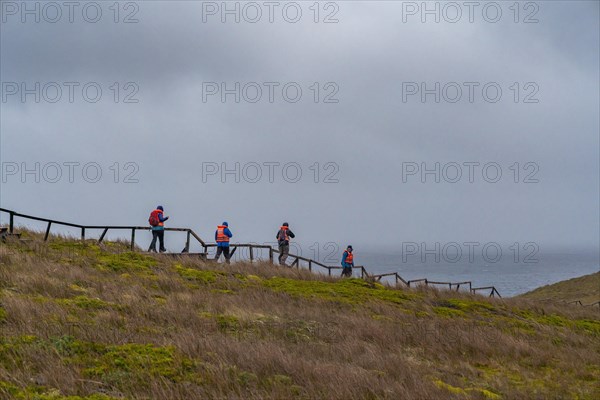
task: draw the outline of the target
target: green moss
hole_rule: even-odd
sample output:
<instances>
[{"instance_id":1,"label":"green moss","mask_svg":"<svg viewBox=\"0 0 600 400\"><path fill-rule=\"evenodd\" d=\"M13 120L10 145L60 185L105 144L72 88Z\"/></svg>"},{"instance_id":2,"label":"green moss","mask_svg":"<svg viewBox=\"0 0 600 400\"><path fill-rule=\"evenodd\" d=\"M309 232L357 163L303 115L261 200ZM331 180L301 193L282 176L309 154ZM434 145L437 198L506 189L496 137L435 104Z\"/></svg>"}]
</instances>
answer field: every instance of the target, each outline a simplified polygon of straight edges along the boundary
<instances>
[{"instance_id":1,"label":"green moss","mask_svg":"<svg viewBox=\"0 0 600 400\"><path fill-rule=\"evenodd\" d=\"M445 317L455 317L466 316L467 314L482 313L488 314L496 311L495 307L489 303L468 299L461 298L463 299L446 299L433 303L435 304L432 308L435 314Z\"/></svg>"},{"instance_id":2,"label":"green moss","mask_svg":"<svg viewBox=\"0 0 600 400\"><path fill-rule=\"evenodd\" d=\"M56 255L73 259L87 257L95 257L100 253L101 249L97 244L91 244L91 243L73 240L59 239L54 239L48 243L48 249L51 255Z\"/></svg>"},{"instance_id":3,"label":"green moss","mask_svg":"<svg viewBox=\"0 0 600 400\"><path fill-rule=\"evenodd\" d=\"M495 307L491 304L484 302L467 299L449 299L445 300L446 306L464 311L468 311L468 312L485 310L490 311L496 311Z\"/></svg>"},{"instance_id":4,"label":"green moss","mask_svg":"<svg viewBox=\"0 0 600 400\"><path fill-rule=\"evenodd\" d=\"M557 315L541 315L543 316L538 316L536 317L536 321L542 324L559 327L567 327L570 325L570 321L567 319L561 316Z\"/></svg>"},{"instance_id":5,"label":"green moss","mask_svg":"<svg viewBox=\"0 0 600 400\"><path fill-rule=\"evenodd\" d=\"M122 272L128 272L140 274L145 274L152 273L151 268L158 264L157 260L151 256L130 251L129 247L123 243L115 242L103 242L100 246L98 243L89 241L85 242L74 240L67 240L59 238L51 240L48 244L49 257L68 264L75 264L88 263L103 271Z\"/></svg>"},{"instance_id":6,"label":"green moss","mask_svg":"<svg viewBox=\"0 0 600 400\"><path fill-rule=\"evenodd\" d=\"M232 315L219 314L214 317L217 323L219 330L227 332L236 332L240 330L240 322L238 318Z\"/></svg>"},{"instance_id":7,"label":"green moss","mask_svg":"<svg viewBox=\"0 0 600 400\"><path fill-rule=\"evenodd\" d=\"M242 371L238 373L237 378L238 383L239 383L243 386L247 386L256 384L258 382L258 378L256 374L250 372L244 371Z\"/></svg>"},{"instance_id":8,"label":"green moss","mask_svg":"<svg viewBox=\"0 0 600 400\"><path fill-rule=\"evenodd\" d=\"M580 319L582 320L576 320L575 319L574 324L576 328L585 332L596 336L600 336L600 320L599 320Z\"/></svg>"},{"instance_id":9,"label":"green moss","mask_svg":"<svg viewBox=\"0 0 600 400\"><path fill-rule=\"evenodd\" d=\"M189 268L184 267L180 265L176 265L175 268L178 274L183 278L187 280L203 284L208 284L216 282L218 277L224 275L223 273L214 271L208 271Z\"/></svg>"},{"instance_id":10,"label":"green moss","mask_svg":"<svg viewBox=\"0 0 600 400\"><path fill-rule=\"evenodd\" d=\"M432 307L432 309L435 314L444 317L449 317L447 318L456 317L462 317L466 316L465 312L457 309L448 307L440 306L436 306Z\"/></svg>"},{"instance_id":11,"label":"green moss","mask_svg":"<svg viewBox=\"0 0 600 400\"><path fill-rule=\"evenodd\" d=\"M503 398L500 395L490 390L482 388L465 388L465 389L448 384L439 379L433 381L436 386L449 392L460 397L471 398L469 394L475 392L481 395L480 397L487 399L496 400Z\"/></svg>"},{"instance_id":12,"label":"green moss","mask_svg":"<svg viewBox=\"0 0 600 400\"><path fill-rule=\"evenodd\" d=\"M372 314L371 317L372 319L380 321L393 321L393 319L387 316L378 314Z\"/></svg>"},{"instance_id":13,"label":"green moss","mask_svg":"<svg viewBox=\"0 0 600 400\"><path fill-rule=\"evenodd\" d=\"M0 323L4 322L6 319L7 315L6 310L2 307L0 305Z\"/></svg>"},{"instance_id":14,"label":"green moss","mask_svg":"<svg viewBox=\"0 0 600 400\"><path fill-rule=\"evenodd\" d=\"M108 270L118 272L144 272L146 273L151 272L151 268L157 265L157 260L150 256L133 252L127 252L115 254L113 253L102 252L98 254L96 266L103 270Z\"/></svg>"},{"instance_id":15,"label":"green moss","mask_svg":"<svg viewBox=\"0 0 600 400\"><path fill-rule=\"evenodd\" d=\"M85 287L81 286L82 285L77 283L73 283L69 285L69 288L74 291L84 293L88 291Z\"/></svg>"},{"instance_id":16,"label":"green moss","mask_svg":"<svg viewBox=\"0 0 600 400\"><path fill-rule=\"evenodd\" d=\"M474 390L479 392L487 399L500 399L503 398L499 395L489 390L485 389L474 389Z\"/></svg>"},{"instance_id":17,"label":"green moss","mask_svg":"<svg viewBox=\"0 0 600 400\"><path fill-rule=\"evenodd\" d=\"M541 314L541 315L528 310L523 310L519 309L514 312L520 316L535 323L554 327L567 328L571 330L596 336L600 336L600 321L588 319L577 319L573 320L556 314L551 314L547 315Z\"/></svg>"},{"instance_id":18,"label":"green moss","mask_svg":"<svg viewBox=\"0 0 600 400\"><path fill-rule=\"evenodd\" d=\"M353 304L363 303L369 301L380 301L401 304L419 297L417 294L393 289L388 289L380 285L374 285L360 279L346 279L335 282L313 281L274 277L267 280L263 280L262 284L266 287L277 292L283 292L294 296Z\"/></svg>"},{"instance_id":19,"label":"green moss","mask_svg":"<svg viewBox=\"0 0 600 400\"><path fill-rule=\"evenodd\" d=\"M64 363L77 366L85 377L99 380L118 387L125 388L134 383L139 386L145 386L154 379L164 378L174 381L185 381L198 382L200 378L196 362L182 355L171 346L160 347L149 344L137 344L109 345L98 343L80 341L71 336L66 336L43 340L39 339L34 336L11 337L7 342L0 342L0 360L4 359L4 354L17 354L21 352L28 353L29 347L34 346L42 350L55 352L61 355Z\"/></svg>"},{"instance_id":20,"label":"green moss","mask_svg":"<svg viewBox=\"0 0 600 400\"><path fill-rule=\"evenodd\" d=\"M4 381L0 381L0 394L10 395L14 396L19 390L19 388L9 383Z\"/></svg>"},{"instance_id":21,"label":"green moss","mask_svg":"<svg viewBox=\"0 0 600 400\"><path fill-rule=\"evenodd\" d=\"M96 378L119 384L126 384L131 381L135 381L139 383L145 383L150 379L160 377L170 379L174 381L193 380L193 374L195 370L195 362L177 353L172 346L162 347L146 344L103 345L99 344L75 341L71 346L74 353L73 362L82 365L84 376Z\"/></svg>"},{"instance_id":22,"label":"green moss","mask_svg":"<svg viewBox=\"0 0 600 400\"><path fill-rule=\"evenodd\" d=\"M439 379L434 381L434 384L438 387L442 389L444 389L453 394L458 395L463 395L467 396L467 392L463 389L459 387L456 387L446 383Z\"/></svg>"}]
</instances>

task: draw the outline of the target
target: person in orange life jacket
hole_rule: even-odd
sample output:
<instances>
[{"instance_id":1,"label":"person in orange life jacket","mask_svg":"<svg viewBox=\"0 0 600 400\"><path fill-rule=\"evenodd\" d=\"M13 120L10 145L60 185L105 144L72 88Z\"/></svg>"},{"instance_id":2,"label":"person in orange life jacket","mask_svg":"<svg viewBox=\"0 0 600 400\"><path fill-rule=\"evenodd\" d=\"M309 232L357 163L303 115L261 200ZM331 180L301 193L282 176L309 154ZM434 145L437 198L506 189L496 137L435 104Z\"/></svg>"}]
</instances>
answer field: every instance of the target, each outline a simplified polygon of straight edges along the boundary
<instances>
[{"instance_id":1,"label":"person in orange life jacket","mask_svg":"<svg viewBox=\"0 0 600 400\"><path fill-rule=\"evenodd\" d=\"M286 265L285 262L288 256L289 252L289 244L290 238L295 238L294 234L289 228L289 224L285 221L277 233L276 238L278 241L279 252L279 256L278 260L280 265Z\"/></svg>"},{"instance_id":2,"label":"person in orange life jacket","mask_svg":"<svg viewBox=\"0 0 600 400\"><path fill-rule=\"evenodd\" d=\"M149 221L151 225L152 229L153 238L149 247L148 252L156 252L156 244L157 238L159 241L159 250L161 253L166 251L164 244L164 222L170 218L164 215L164 208L160 205L151 213Z\"/></svg>"},{"instance_id":3,"label":"person in orange life jacket","mask_svg":"<svg viewBox=\"0 0 600 400\"><path fill-rule=\"evenodd\" d=\"M227 264L231 263L230 262L229 240L233 236L231 231L229 230L227 222L223 222L222 225L219 225L215 233L215 240L217 243L217 252L214 260L218 260L223 253Z\"/></svg>"},{"instance_id":4,"label":"person in orange life jacket","mask_svg":"<svg viewBox=\"0 0 600 400\"><path fill-rule=\"evenodd\" d=\"M354 267L353 256L353 249L351 245L349 245L345 251L344 251L341 263L343 268L341 276L345 276L350 277L352 276L352 268Z\"/></svg>"}]
</instances>

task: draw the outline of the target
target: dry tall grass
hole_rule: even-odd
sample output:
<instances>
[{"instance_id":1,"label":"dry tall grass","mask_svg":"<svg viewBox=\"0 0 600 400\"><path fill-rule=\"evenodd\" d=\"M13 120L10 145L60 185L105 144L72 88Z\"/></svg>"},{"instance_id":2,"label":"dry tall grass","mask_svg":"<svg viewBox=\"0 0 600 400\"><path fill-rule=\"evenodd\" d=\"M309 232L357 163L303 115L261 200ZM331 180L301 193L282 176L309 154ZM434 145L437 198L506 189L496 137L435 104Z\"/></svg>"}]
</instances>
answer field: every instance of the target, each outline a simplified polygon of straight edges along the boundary
<instances>
[{"instance_id":1,"label":"dry tall grass","mask_svg":"<svg viewBox=\"0 0 600 400\"><path fill-rule=\"evenodd\" d=\"M439 399L443 398L502 399L599 398L600 323L598 312L590 308L541 304L525 299L491 299L454 292L430 290L399 290L355 279L341 280L271 265L239 263L231 265L128 253L122 244L108 243L101 249L93 243L86 244L55 237L45 245L36 233L28 233L31 242L0 244L0 398L57 399L72 396L93 399L315 398L332 399L388 398L393 399Z\"/></svg>"}]
</instances>

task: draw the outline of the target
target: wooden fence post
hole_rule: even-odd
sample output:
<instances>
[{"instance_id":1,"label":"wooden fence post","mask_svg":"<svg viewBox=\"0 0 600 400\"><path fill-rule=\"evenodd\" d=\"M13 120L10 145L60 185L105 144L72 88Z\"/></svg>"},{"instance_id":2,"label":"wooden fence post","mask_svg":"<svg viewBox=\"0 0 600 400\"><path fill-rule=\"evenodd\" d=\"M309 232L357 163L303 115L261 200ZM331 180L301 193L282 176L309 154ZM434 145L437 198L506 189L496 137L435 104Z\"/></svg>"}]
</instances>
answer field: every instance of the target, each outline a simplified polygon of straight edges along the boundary
<instances>
[{"instance_id":1,"label":"wooden fence post","mask_svg":"<svg viewBox=\"0 0 600 400\"><path fill-rule=\"evenodd\" d=\"M313 272L312 271L312 260L309 260L308 265L309 271Z\"/></svg>"},{"instance_id":2,"label":"wooden fence post","mask_svg":"<svg viewBox=\"0 0 600 400\"><path fill-rule=\"evenodd\" d=\"M82 227L81 230L81 240L84 241L85 241L85 227Z\"/></svg>"},{"instance_id":3,"label":"wooden fence post","mask_svg":"<svg viewBox=\"0 0 600 400\"><path fill-rule=\"evenodd\" d=\"M273 248L269 246L269 260L272 265L274 262L273 252Z\"/></svg>"},{"instance_id":4,"label":"wooden fence post","mask_svg":"<svg viewBox=\"0 0 600 400\"><path fill-rule=\"evenodd\" d=\"M135 247L135 233L136 229L134 228L132 228L131 239L131 247L130 245L131 251L134 251Z\"/></svg>"},{"instance_id":5,"label":"wooden fence post","mask_svg":"<svg viewBox=\"0 0 600 400\"><path fill-rule=\"evenodd\" d=\"M249 250L250 262L252 263L254 259L254 254L252 245L249 246Z\"/></svg>"},{"instance_id":6,"label":"wooden fence post","mask_svg":"<svg viewBox=\"0 0 600 400\"><path fill-rule=\"evenodd\" d=\"M48 239L51 226L52 222L48 222L47 228L45 234L44 241L47 241Z\"/></svg>"},{"instance_id":7,"label":"wooden fence post","mask_svg":"<svg viewBox=\"0 0 600 400\"><path fill-rule=\"evenodd\" d=\"M98 241L100 243L102 242L108 230L108 228L105 228Z\"/></svg>"},{"instance_id":8,"label":"wooden fence post","mask_svg":"<svg viewBox=\"0 0 600 400\"><path fill-rule=\"evenodd\" d=\"M11 235L14 231L14 213L11 212L9 215L9 233L11 233Z\"/></svg>"}]
</instances>

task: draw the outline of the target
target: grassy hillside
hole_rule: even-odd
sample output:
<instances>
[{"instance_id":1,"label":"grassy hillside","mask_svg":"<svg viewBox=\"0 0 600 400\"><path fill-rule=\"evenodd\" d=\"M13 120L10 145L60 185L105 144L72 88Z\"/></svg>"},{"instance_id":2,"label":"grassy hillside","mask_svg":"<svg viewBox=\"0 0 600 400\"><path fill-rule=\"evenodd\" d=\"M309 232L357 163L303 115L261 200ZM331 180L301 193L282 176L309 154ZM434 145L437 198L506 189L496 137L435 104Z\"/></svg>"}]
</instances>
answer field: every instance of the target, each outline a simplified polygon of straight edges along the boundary
<instances>
[{"instance_id":1,"label":"grassy hillside","mask_svg":"<svg viewBox=\"0 0 600 400\"><path fill-rule=\"evenodd\" d=\"M580 300L582 304L587 305L600 301L600 272L559 282L554 284L543 286L520 296L520 297L537 300L551 300L568 302Z\"/></svg>"},{"instance_id":2,"label":"grassy hillside","mask_svg":"<svg viewBox=\"0 0 600 400\"><path fill-rule=\"evenodd\" d=\"M229 266L127 252L124 243L83 243L55 237L45 245L36 234L28 233L31 242L0 244L0 399L201 399L205 398L442 399L446 398L467 399L598 399L600 322L598 312L589 308L538 304L525 299L493 299L447 291L394 289L356 279L341 280L269 265L237 263Z\"/></svg>"}]
</instances>

